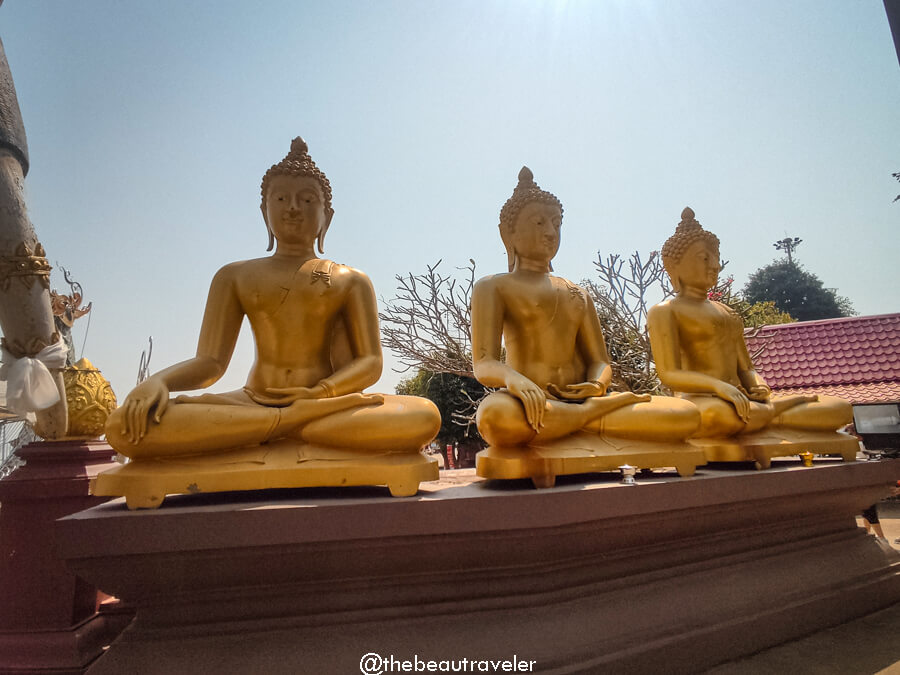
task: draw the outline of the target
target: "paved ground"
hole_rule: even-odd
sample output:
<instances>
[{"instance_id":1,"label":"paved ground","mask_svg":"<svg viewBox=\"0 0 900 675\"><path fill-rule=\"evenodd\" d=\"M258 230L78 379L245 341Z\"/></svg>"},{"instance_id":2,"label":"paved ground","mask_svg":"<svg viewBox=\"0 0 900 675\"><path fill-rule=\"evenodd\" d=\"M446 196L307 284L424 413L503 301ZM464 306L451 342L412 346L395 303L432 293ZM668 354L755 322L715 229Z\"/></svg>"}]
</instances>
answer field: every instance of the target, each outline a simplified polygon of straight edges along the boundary
<instances>
[{"instance_id":1,"label":"paved ground","mask_svg":"<svg viewBox=\"0 0 900 675\"><path fill-rule=\"evenodd\" d=\"M761 674L820 675L872 675L878 673L900 673L900 603L885 610L801 639L762 651L750 657L719 666L709 671L706 675L757 675ZM900 535L900 501L889 501L879 504L879 514L886 537L895 550L900 551L900 544L892 544Z\"/></svg>"}]
</instances>

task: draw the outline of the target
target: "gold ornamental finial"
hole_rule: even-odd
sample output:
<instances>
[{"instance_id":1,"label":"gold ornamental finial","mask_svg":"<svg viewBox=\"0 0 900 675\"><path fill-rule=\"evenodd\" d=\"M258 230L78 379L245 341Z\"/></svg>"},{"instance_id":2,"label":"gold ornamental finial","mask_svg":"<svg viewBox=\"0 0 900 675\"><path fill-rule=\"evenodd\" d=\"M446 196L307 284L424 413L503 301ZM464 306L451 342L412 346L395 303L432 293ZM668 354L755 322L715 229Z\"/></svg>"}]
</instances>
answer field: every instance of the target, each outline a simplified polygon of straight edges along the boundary
<instances>
[{"instance_id":1,"label":"gold ornamental finial","mask_svg":"<svg viewBox=\"0 0 900 675\"><path fill-rule=\"evenodd\" d=\"M94 439L102 435L108 417L117 406L117 400L109 382L88 359L83 358L72 366L67 367L63 372L68 413L68 425L66 438Z\"/></svg>"},{"instance_id":2,"label":"gold ornamental finial","mask_svg":"<svg viewBox=\"0 0 900 675\"><path fill-rule=\"evenodd\" d=\"M288 156L295 155L308 155L308 146L302 137L298 136L293 139L291 143L290 151Z\"/></svg>"}]
</instances>

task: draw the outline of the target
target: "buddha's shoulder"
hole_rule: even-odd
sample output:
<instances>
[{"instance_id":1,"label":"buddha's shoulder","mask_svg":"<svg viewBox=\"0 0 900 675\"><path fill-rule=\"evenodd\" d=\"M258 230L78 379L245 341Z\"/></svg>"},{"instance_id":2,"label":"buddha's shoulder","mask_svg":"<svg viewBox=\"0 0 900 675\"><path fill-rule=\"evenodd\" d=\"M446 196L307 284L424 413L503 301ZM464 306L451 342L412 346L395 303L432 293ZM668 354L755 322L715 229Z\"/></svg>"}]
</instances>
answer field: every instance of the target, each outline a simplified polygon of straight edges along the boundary
<instances>
[{"instance_id":1,"label":"buddha's shoulder","mask_svg":"<svg viewBox=\"0 0 900 675\"><path fill-rule=\"evenodd\" d=\"M371 282L368 276L362 271L353 267L326 259L319 259L311 268L310 273L314 280L320 279L338 287L350 287L362 284L363 285L371 286Z\"/></svg>"},{"instance_id":2,"label":"buddha's shoulder","mask_svg":"<svg viewBox=\"0 0 900 675\"><path fill-rule=\"evenodd\" d=\"M554 275L550 275L551 282L553 287L559 290L566 290L571 296L579 296L585 299L588 299L588 293L586 289L566 278Z\"/></svg>"},{"instance_id":3,"label":"buddha's shoulder","mask_svg":"<svg viewBox=\"0 0 900 675\"><path fill-rule=\"evenodd\" d=\"M497 291L510 286L513 282L513 276L509 273L500 273L489 275L482 277L475 282L473 289L473 293L483 294Z\"/></svg>"},{"instance_id":4,"label":"buddha's shoulder","mask_svg":"<svg viewBox=\"0 0 900 675\"><path fill-rule=\"evenodd\" d=\"M717 311L731 318L740 318L738 312L728 305L718 301L711 300L710 303Z\"/></svg>"},{"instance_id":5,"label":"buddha's shoulder","mask_svg":"<svg viewBox=\"0 0 900 675\"><path fill-rule=\"evenodd\" d=\"M648 313L649 317L678 316L683 314L694 315L699 314L709 316L717 314L722 315L732 320L740 320L739 314L729 306L719 302L710 300L703 303L692 302L676 296L665 300L651 307Z\"/></svg>"},{"instance_id":6,"label":"buddha's shoulder","mask_svg":"<svg viewBox=\"0 0 900 675\"><path fill-rule=\"evenodd\" d=\"M252 274L255 271L259 271L264 265L265 258L257 259L231 262L225 265L218 270L215 275L214 280L220 282L233 282L240 281L242 277Z\"/></svg>"},{"instance_id":7,"label":"buddha's shoulder","mask_svg":"<svg viewBox=\"0 0 900 675\"><path fill-rule=\"evenodd\" d=\"M648 311L648 319L658 318L659 319L670 316L678 310L677 298L668 298L652 306Z\"/></svg>"},{"instance_id":8,"label":"buddha's shoulder","mask_svg":"<svg viewBox=\"0 0 900 675\"><path fill-rule=\"evenodd\" d=\"M736 333L743 334L744 324L743 319L737 311L731 307L723 303L715 301L710 302L724 319L727 325L731 327Z\"/></svg>"},{"instance_id":9,"label":"buddha's shoulder","mask_svg":"<svg viewBox=\"0 0 900 675\"><path fill-rule=\"evenodd\" d=\"M535 280L524 279L520 276L513 273L500 273L483 277L475 283L474 292L479 294L496 293L504 294L509 293L517 295L536 292L535 287ZM588 295L585 289L565 278L550 275L551 287L558 290L565 290L573 297L588 299Z\"/></svg>"},{"instance_id":10,"label":"buddha's shoulder","mask_svg":"<svg viewBox=\"0 0 900 675\"><path fill-rule=\"evenodd\" d=\"M326 259L316 258L305 262L300 266L301 274L305 274L315 279L331 282L332 280L344 283L352 283L356 281L368 281L368 278L361 270ZM266 272L283 272L287 269L293 276L297 271L296 266L287 265L271 256L233 262L222 267L217 273L216 277L229 278L238 280L244 277L249 277Z\"/></svg>"}]
</instances>

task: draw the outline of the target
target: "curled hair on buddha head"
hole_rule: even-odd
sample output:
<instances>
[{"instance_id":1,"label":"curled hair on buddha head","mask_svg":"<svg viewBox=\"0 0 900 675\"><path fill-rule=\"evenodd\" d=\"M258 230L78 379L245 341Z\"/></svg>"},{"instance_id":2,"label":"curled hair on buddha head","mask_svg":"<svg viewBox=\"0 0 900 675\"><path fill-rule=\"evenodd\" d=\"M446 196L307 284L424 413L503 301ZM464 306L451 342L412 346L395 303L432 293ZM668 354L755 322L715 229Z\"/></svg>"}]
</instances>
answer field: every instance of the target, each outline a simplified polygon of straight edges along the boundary
<instances>
[{"instance_id":1,"label":"curled hair on buddha head","mask_svg":"<svg viewBox=\"0 0 900 675\"><path fill-rule=\"evenodd\" d=\"M685 207L681 215L681 220L677 225L675 233L667 239L662 248L661 255L664 267L677 291L679 283L677 278L676 269L689 247L697 241L702 241L709 247L715 249L718 255L720 242L716 235L703 229L699 222L695 218L695 212L689 207Z\"/></svg>"},{"instance_id":2,"label":"curled hair on buddha head","mask_svg":"<svg viewBox=\"0 0 900 675\"><path fill-rule=\"evenodd\" d=\"M308 144L299 136L292 140L289 152L280 162L270 167L263 177L261 185L261 209L265 219L266 215L267 191L272 178L279 175L302 176L313 178L319 183L324 201L324 207L326 218L326 224L318 235L317 244L319 252L323 253L324 236L331 218L334 212L332 206L332 191L330 183L326 176L316 165L308 153ZM274 236L269 228L269 244L267 250L271 250L274 246Z\"/></svg>"},{"instance_id":3,"label":"curled hair on buddha head","mask_svg":"<svg viewBox=\"0 0 900 675\"><path fill-rule=\"evenodd\" d=\"M507 252L509 271L514 271L516 256L511 237L518 214L528 203L539 202L548 204L558 207L562 216L563 206L557 197L551 193L541 189L534 181L533 173L527 166L523 166L518 175L518 182L511 196L503 206L500 212L500 221L499 226L501 237Z\"/></svg>"}]
</instances>

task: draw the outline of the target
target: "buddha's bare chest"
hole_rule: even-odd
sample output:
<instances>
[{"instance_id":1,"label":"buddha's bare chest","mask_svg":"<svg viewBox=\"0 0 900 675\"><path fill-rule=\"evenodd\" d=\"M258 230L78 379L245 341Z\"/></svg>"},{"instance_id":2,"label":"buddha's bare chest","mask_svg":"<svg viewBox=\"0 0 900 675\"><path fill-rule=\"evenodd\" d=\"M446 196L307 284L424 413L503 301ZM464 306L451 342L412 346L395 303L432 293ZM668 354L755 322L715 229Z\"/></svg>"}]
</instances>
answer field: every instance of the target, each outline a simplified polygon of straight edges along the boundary
<instances>
[{"instance_id":1,"label":"buddha's bare chest","mask_svg":"<svg viewBox=\"0 0 900 675\"><path fill-rule=\"evenodd\" d=\"M725 312L711 305L681 307L675 312L679 330L679 335L682 346L690 348L693 344L707 350L710 346L730 344L733 340L736 326L736 320Z\"/></svg>"},{"instance_id":2,"label":"buddha's bare chest","mask_svg":"<svg viewBox=\"0 0 900 675\"><path fill-rule=\"evenodd\" d=\"M585 301L578 287L560 280L554 280L554 284L511 284L500 291L505 310L504 314L507 328L518 329L535 338L542 329L557 332L577 331L585 310Z\"/></svg>"},{"instance_id":3,"label":"buddha's bare chest","mask_svg":"<svg viewBox=\"0 0 900 675\"><path fill-rule=\"evenodd\" d=\"M238 289L239 300L245 313L252 322L264 322L285 327L307 326L311 324L327 324L341 310L343 294L330 283L303 270L293 273L277 271L253 275L243 280Z\"/></svg>"}]
</instances>

